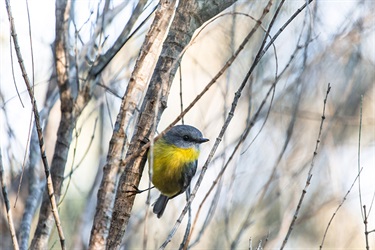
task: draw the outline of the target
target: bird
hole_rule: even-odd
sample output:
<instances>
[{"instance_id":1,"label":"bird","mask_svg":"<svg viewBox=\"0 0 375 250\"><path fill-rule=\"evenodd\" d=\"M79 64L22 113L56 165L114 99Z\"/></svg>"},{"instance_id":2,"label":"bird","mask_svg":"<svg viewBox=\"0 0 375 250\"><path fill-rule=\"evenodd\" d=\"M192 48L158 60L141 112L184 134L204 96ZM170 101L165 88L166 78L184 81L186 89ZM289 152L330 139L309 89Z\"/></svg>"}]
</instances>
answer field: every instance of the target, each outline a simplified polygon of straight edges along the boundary
<instances>
[{"instance_id":1,"label":"bird","mask_svg":"<svg viewBox=\"0 0 375 250\"><path fill-rule=\"evenodd\" d=\"M156 141L153 147L149 150L148 157L149 164L151 168L151 180L154 186L160 191L160 195L154 204L153 211L159 219L163 214L169 200L172 199L181 194L188 188L192 179L196 172L200 150L199 145L210 140L203 137L202 133L195 127L188 125L176 125L169 130L166 134ZM152 149L152 155L150 152Z\"/></svg>"}]
</instances>

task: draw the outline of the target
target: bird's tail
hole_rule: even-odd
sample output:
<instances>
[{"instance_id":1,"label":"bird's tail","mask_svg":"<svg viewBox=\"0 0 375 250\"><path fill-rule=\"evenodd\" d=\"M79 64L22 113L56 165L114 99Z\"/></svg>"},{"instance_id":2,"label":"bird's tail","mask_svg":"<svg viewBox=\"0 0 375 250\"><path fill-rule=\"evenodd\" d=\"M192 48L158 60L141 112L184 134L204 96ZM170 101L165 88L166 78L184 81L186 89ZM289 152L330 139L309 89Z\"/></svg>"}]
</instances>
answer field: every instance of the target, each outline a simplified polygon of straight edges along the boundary
<instances>
[{"instance_id":1,"label":"bird's tail","mask_svg":"<svg viewBox=\"0 0 375 250\"><path fill-rule=\"evenodd\" d=\"M170 198L166 196L161 194L155 203L153 209L153 213L157 214L157 217L160 218L163 214L169 199Z\"/></svg>"}]
</instances>

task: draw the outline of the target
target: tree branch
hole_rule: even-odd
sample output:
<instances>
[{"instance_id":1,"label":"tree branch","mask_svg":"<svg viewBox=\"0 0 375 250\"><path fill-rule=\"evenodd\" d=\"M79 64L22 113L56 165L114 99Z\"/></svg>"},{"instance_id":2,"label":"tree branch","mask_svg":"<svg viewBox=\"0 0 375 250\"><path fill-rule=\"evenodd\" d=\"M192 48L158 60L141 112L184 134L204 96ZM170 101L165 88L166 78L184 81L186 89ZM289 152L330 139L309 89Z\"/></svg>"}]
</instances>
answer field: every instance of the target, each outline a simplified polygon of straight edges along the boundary
<instances>
[{"instance_id":1,"label":"tree branch","mask_svg":"<svg viewBox=\"0 0 375 250\"><path fill-rule=\"evenodd\" d=\"M5 184L4 171L2 159L1 146L0 148L0 182L3 196L5 205L6 215L8 223L9 231L11 236L13 247L14 250L18 250L20 248L19 247L14 226L13 218L9 200L8 195L7 189Z\"/></svg>"},{"instance_id":2,"label":"tree branch","mask_svg":"<svg viewBox=\"0 0 375 250\"><path fill-rule=\"evenodd\" d=\"M134 10L128 22L125 26L121 33L112 47L97 59L93 67L89 70L89 75L95 77L101 73L102 71L120 50L128 40L130 32L141 14L142 14L144 8L147 2L147 0L140 0ZM151 12L150 16L153 13Z\"/></svg>"},{"instance_id":3,"label":"tree branch","mask_svg":"<svg viewBox=\"0 0 375 250\"><path fill-rule=\"evenodd\" d=\"M133 186L138 186L146 160L143 139L150 137L153 133L152 128L156 127L165 108L170 88L178 67L178 63L181 59L181 54L190 41L194 32L206 21L210 18L216 15L230 5L235 1L220 1L222 9L210 10L209 15L201 15L202 8L206 6L202 2L190 0L191 1L180 1L178 6L176 12L154 72L148 89L142 105L140 117L134 134L127 153L127 158L135 154L139 154L133 161L126 160L121 165L125 170L120 179L114 207L109 236L107 244L107 248L112 249L118 249L121 243L131 212L135 197L127 195ZM160 92L160 100L155 99ZM154 111L158 109L156 117ZM155 119L156 124L152 124Z\"/></svg>"},{"instance_id":4,"label":"tree branch","mask_svg":"<svg viewBox=\"0 0 375 250\"><path fill-rule=\"evenodd\" d=\"M100 249L104 248L108 234L111 217L111 213L116 192L119 168L120 162L125 150L126 140L126 126L129 126L129 121L133 118L135 111L139 104L150 77L150 72L153 72L161 45L166 33L172 17L175 4L173 0L170 4L161 4L155 14L155 18L147 35L134 69L127 88L123 98L110 143L107 158L107 162L103 169L103 176L98 193L98 199L95 216L90 238L89 249Z\"/></svg>"},{"instance_id":5,"label":"tree branch","mask_svg":"<svg viewBox=\"0 0 375 250\"><path fill-rule=\"evenodd\" d=\"M10 22L11 34L13 38L15 48L17 56L24 79L30 98L33 109L35 119L35 123L38 135L41 156L46 174L48 195L46 198L46 203L49 209L51 209L53 216L52 223L54 219L59 234L61 247L65 250L65 239L62 228L58 212L54 193L54 189L51 176L50 171L45 152L45 148L43 136L39 114L36 102L31 86L30 81L25 68L19 46L13 18L10 5L9 0L5 0L8 16Z\"/></svg>"}]
</instances>

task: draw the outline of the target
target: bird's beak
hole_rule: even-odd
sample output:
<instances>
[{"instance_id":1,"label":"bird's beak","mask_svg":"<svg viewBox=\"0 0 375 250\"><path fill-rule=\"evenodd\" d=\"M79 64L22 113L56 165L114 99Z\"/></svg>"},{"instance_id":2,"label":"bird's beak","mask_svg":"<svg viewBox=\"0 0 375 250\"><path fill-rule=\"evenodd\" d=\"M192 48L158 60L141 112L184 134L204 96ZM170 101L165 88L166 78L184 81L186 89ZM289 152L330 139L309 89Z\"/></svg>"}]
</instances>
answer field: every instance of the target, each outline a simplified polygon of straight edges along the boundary
<instances>
[{"instance_id":1,"label":"bird's beak","mask_svg":"<svg viewBox=\"0 0 375 250\"><path fill-rule=\"evenodd\" d=\"M197 143L201 144L202 143L209 141L209 139L205 138L199 138L197 141Z\"/></svg>"}]
</instances>

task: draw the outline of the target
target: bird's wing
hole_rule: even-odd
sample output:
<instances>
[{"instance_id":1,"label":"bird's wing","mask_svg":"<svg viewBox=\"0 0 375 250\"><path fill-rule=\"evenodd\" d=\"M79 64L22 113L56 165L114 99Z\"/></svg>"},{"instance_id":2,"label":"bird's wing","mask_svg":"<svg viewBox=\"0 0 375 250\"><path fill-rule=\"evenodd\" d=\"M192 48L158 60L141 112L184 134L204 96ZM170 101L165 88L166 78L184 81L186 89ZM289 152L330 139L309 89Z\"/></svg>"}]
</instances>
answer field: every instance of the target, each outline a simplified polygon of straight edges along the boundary
<instances>
[{"instance_id":1,"label":"bird's wing","mask_svg":"<svg viewBox=\"0 0 375 250\"><path fill-rule=\"evenodd\" d=\"M197 160L195 161L187 164L189 165L185 167L182 173L181 180L180 178L181 189L180 193L182 193L189 187L190 183L196 172L198 162Z\"/></svg>"},{"instance_id":2,"label":"bird's wing","mask_svg":"<svg viewBox=\"0 0 375 250\"><path fill-rule=\"evenodd\" d=\"M187 163L187 164L183 169L180 180L179 181L181 188L181 190L176 194L171 197L168 198L171 199L172 199L184 192L188 188L193 177L195 175L198 163L198 161L197 160L190 163Z\"/></svg>"}]
</instances>

